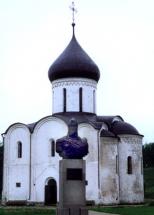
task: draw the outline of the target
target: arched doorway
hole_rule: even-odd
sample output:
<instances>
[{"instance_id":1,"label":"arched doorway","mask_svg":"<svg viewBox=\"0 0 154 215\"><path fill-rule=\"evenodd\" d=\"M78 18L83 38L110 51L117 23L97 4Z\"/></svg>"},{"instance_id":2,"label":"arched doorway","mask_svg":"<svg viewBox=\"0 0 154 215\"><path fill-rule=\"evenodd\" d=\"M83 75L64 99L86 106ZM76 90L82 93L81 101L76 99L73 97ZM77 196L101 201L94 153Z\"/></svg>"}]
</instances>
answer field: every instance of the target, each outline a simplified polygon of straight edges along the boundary
<instances>
[{"instance_id":1,"label":"arched doorway","mask_svg":"<svg viewBox=\"0 0 154 215\"><path fill-rule=\"evenodd\" d=\"M57 203L57 186L56 181L52 178L50 178L47 182L45 186L45 205L53 205Z\"/></svg>"}]
</instances>

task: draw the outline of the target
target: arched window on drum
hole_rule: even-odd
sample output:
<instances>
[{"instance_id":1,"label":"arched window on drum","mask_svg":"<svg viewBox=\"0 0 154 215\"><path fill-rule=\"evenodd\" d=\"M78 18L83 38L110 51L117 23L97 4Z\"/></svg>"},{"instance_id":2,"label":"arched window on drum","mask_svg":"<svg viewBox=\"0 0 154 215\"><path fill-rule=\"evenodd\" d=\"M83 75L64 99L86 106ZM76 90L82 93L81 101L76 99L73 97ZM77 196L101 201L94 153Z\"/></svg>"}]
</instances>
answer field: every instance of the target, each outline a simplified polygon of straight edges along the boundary
<instances>
[{"instance_id":1,"label":"arched window on drum","mask_svg":"<svg viewBox=\"0 0 154 215\"><path fill-rule=\"evenodd\" d=\"M22 143L23 142L19 141L17 143L17 156L18 158L22 158Z\"/></svg>"},{"instance_id":2,"label":"arched window on drum","mask_svg":"<svg viewBox=\"0 0 154 215\"><path fill-rule=\"evenodd\" d=\"M63 88L63 112L66 112L67 108L67 93L66 88Z\"/></svg>"},{"instance_id":3,"label":"arched window on drum","mask_svg":"<svg viewBox=\"0 0 154 215\"><path fill-rule=\"evenodd\" d=\"M83 87L79 88L79 112L82 112L83 110L83 88L81 88Z\"/></svg>"}]
</instances>

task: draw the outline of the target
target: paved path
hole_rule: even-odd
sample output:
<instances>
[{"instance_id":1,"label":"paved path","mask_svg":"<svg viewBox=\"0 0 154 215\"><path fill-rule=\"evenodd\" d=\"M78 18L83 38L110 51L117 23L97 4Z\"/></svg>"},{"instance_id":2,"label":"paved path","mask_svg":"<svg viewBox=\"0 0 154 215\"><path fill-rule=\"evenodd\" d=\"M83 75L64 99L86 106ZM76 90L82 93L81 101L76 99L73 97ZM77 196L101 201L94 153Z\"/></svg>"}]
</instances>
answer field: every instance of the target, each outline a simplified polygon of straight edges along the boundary
<instances>
[{"instance_id":1,"label":"paved path","mask_svg":"<svg viewBox=\"0 0 154 215\"><path fill-rule=\"evenodd\" d=\"M100 212L90 211L89 210L89 215L110 215L112 214ZM113 214L111 215L115 215L117 214Z\"/></svg>"}]
</instances>

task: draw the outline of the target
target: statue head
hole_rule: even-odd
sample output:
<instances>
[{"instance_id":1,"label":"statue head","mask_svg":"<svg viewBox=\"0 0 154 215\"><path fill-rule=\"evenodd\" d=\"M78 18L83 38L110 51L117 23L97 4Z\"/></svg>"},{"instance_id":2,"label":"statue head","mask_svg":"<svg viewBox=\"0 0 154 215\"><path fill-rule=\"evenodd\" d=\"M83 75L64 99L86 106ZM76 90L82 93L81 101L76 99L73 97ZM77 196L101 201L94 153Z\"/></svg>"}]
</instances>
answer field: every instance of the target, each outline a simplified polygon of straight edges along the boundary
<instances>
[{"instance_id":1,"label":"statue head","mask_svg":"<svg viewBox=\"0 0 154 215\"><path fill-rule=\"evenodd\" d=\"M73 137L71 136L76 137L78 136L78 124L76 119L75 118L71 118L68 124L68 136Z\"/></svg>"}]
</instances>

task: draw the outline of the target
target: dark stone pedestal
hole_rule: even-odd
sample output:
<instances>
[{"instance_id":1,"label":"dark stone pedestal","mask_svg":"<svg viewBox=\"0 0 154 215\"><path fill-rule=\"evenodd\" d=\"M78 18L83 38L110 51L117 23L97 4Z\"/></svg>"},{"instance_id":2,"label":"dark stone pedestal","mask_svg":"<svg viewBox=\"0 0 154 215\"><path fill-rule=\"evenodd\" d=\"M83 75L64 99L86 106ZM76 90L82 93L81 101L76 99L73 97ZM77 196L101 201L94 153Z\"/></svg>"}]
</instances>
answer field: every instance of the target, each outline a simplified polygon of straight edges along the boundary
<instances>
[{"instance_id":1,"label":"dark stone pedestal","mask_svg":"<svg viewBox=\"0 0 154 215\"><path fill-rule=\"evenodd\" d=\"M60 177L59 182L59 204L57 208L56 214L59 215L88 215L88 211L86 207L85 190L85 161L81 159L64 159L60 161L59 176Z\"/></svg>"}]
</instances>

